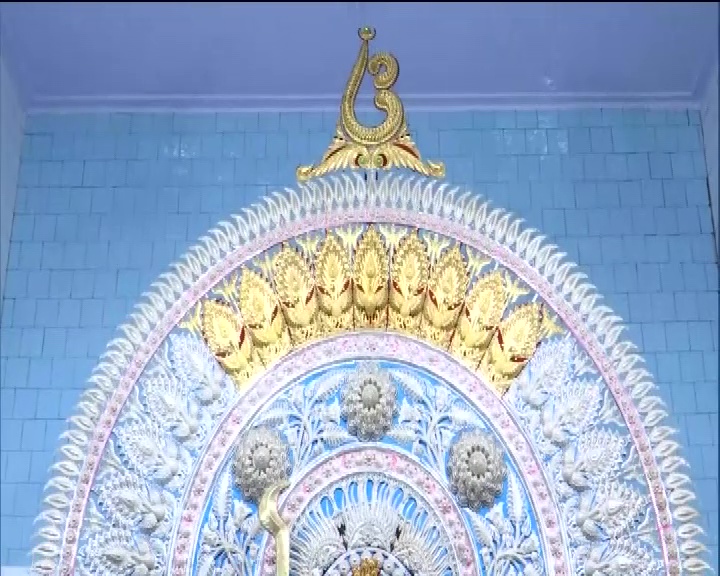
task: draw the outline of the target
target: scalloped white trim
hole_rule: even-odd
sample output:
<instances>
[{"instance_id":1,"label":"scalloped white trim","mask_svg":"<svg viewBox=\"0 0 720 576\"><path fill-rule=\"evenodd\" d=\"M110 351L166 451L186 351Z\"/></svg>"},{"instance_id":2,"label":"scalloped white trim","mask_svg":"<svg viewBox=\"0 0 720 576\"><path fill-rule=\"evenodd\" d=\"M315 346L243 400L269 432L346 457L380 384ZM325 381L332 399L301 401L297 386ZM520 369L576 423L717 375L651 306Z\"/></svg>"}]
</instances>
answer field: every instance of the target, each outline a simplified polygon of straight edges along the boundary
<instances>
[{"instance_id":1,"label":"scalloped white trim","mask_svg":"<svg viewBox=\"0 0 720 576\"><path fill-rule=\"evenodd\" d=\"M441 219L460 233L476 232L509 251L540 275L547 287L566 302L584 322L588 332L582 339L598 342L608 362L600 369L615 372L641 417L671 509L674 532L677 536L682 571L693 574L712 570L701 557L707 549L697 540L703 530L695 523L698 513L691 504L695 498L685 460L679 454L681 445L672 438L676 432L664 424L667 413L641 357L632 343L620 340L623 324L610 308L599 304L601 297L575 264L565 261L565 256L533 229L521 230L522 220L499 208L494 209L477 195L438 182L389 174L377 182L364 180L359 173L318 179L269 196L233 217L234 222L222 222L158 279L130 314L130 321L119 327L120 335L110 342L88 381L91 385L83 394L76 414L69 419L71 426L61 436L65 441L60 449L65 458L52 466L52 476L46 486L45 508L38 518L40 544L33 549L35 572L45 574L58 571L63 553L74 549L75 541L66 541L67 524L74 498L84 503L75 493L99 430L106 421L101 422L104 410L137 353L151 354L161 342L147 342L153 327L169 322L166 315L178 301L198 298L208 287L207 276L196 286L205 272L222 261L238 248L276 229L309 217L322 220L324 214L341 214L349 209L398 210L416 213L419 225L424 215Z\"/></svg>"}]
</instances>

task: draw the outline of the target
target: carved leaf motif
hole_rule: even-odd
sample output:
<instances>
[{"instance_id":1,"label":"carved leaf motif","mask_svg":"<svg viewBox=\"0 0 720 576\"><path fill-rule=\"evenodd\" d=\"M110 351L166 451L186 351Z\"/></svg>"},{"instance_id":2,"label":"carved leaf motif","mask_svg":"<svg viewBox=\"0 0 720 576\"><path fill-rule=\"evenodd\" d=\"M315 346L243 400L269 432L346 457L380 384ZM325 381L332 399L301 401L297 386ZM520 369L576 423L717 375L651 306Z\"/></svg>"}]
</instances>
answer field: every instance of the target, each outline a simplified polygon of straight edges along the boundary
<instances>
[{"instance_id":1,"label":"carved leaf motif","mask_svg":"<svg viewBox=\"0 0 720 576\"><path fill-rule=\"evenodd\" d=\"M272 345L280 339L285 329L283 316L280 310L277 298L268 281L253 270L245 268L242 272L240 283L240 305L244 320L250 329L253 337L259 345Z\"/></svg>"},{"instance_id":2,"label":"carved leaf motif","mask_svg":"<svg viewBox=\"0 0 720 576\"><path fill-rule=\"evenodd\" d=\"M352 304L352 289L349 257L347 252L342 246L340 239L333 233L328 233L323 242L317 257L315 277L319 295L319 303L325 313L335 317L339 316L348 310Z\"/></svg>"},{"instance_id":3,"label":"carved leaf motif","mask_svg":"<svg viewBox=\"0 0 720 576\"><path fill-rule=\"evenodd\" d=\"M231 385L224 372L210 353L207 345L199 338L190 332L186 334L171 334L169 351L172 369L178 380L187 382L195 388L195 393L198 399L203 405L224 404L223 400L233 393L234 389Z\"/></svg>"},{"instance_id":4,"label":"carved leaf motif","mask_svg":"<svg viewBox=\"0 0 720 576\"><path fill-rule=\"evenodd\" d=\"M419 313L425 295L429 274L429 260L424 243L416 232L411 232L402 238L393 258L392 269L392 289L390 293L390 302L394 310L402 316L414 316Z\"/></svg>"},{"instance_id":5,"label":"carved leaf motif","mask_svg":"<svg viewBox=\"0 0 720 576\"><path fill-rule=\"evenodd\" d=\"M437 329L446 329L452 327L456 321L464 300L469 280L466 264L458 245L443 253L434 268L429 278L427 298L425 302L425 314L428 321Z\"/></svg>"},{"instance_id":6,"label":"carved leaf motif","mask_svg":"<svg viewBox=\"0 0 720 576\"><path fill-rule=\"evenodd\" d=\"M476 425L478 421L478 417L472 412L456 403L455 402L449 412L449 416L454 426L458 429L470 426Z\"/></svg>"},{"instance_id":7,"label":"carved leaf motif","mask_svg":"<svg viewBox=\"0 0 720 576\"><path fill-rule=\"evenodd\" d=\"M499 534L494 526L484 518L473 512L470 516L473 531L477 539L486 547L491 550L495 550L496 546L495 540L499 539Z\"/></svg>"},{"instance_id":8,"label":"carved leaf motif","mask_svg":"<svg viewBox=\"0 0 720 576\"><path fill-rule=\"evenodd\" d=\"M345 429L333 423L329 423L324 428L321 438L331 446L336 446L352 439L352 438Z\"/></svg>"},{"instance_id":9,"label":"carved leaf motif","mask_svg":"<svg viewBox=\"0 0 720 576\"><path fill-rule=\"evenodd\" d=\"M517 526L521 526L526 515L525 506L519 481L515 474L508 474L507 508L509 516L512 523Z\"/></svg>"},{"instance_id":10,"label":"carved leaf motif","mask_svg":"<svg viewBox=\"0 0 720 576\"><path fill-rule=\"evenodd\" d=\"M417 432L415 428L409 425L398 425L391 429L388 434L389 437L402 444L412 443L416 440L417 436Z\"/></svg>"},{"instance_id":11,"label":"carved leaf motif","mask_svg":"<svg viewBox=\"0 0 720 576\"><path fill-rule=\"evenodd\" d=\"M472 288L467 298L465 306L458 325L459 334L465 346L484 348L488 345L495 329L501 321L506 305L505 281L501 271L498 270L480 278Z\"/></svg>"},{"instance_id":12,"label":"carved leaf motif","mask_svg":"<svg viewBox=\"0 0 720 576\"><path fill-rule=\"evenodd\" d=\"M608 482L603 484L594 492L584 492L580 497L576 514L576 522L585 537L592 541L602 538L615 538L620 536L632 526L639 521L639 516L647 507L647 498L643 496L626 484L618 482Z\"/></svg>"},{"instance_id":13,"label":"carved leaf motif","mask_svg":"<svg viewBox=\"0 0 720 576\"><path fill-rule=\"evenodd\" d=\"M563 479L575 489L585 488L591 484L597 484L602 482L611 475L622 465L623 457L627 444L627 438L615 432L602 429L593 429L580 436L575 447L566 449L563 455L563 466L562 471Z\"/></svg>"},{"instance_id":14,"label":"carved leaf motif","mask_svg":"<svg viewBox=\"0 0 720 576\"><path fill-rule=\"evenodd\" d=\"M228 469L222 473L215 494L213 505L213 510L217 518L224 520L227 518L230 510L230 503L232 499L232 479L231 470Z\"/></svg>"},{"instance_id":15,"label":"carved leaf motif","mask_svg":"<svg viewBox=\"0 0 720 576\"><path fill-rule=\"evenodd\" d=\"M598 412L601 399L599 389L594 383L583 381L574 381L561 389L559 396L544 406L542 414L542 431L546 438L558 445L565 445L571 437L577 436L591 424Z\"/></svg>"},{"instance_id":16,"label":"carved leaf motif","mask_svg":"<svg viewBox=\"0 0 720 576\"><path fill-rule=\"evenodd\" d=\"M158 423L166 429L171 431L180 442L187 442L199 440L198 434L201 430L201 425L199 411L197 406L189 395L187 383L179 380L172 374L161 368L157 368L144 379L146 401L151 414Z\"/></svg>"},{"instance_id":17,"label":"carved leaf motif","mask_svg":"<svg viewBox=\"0 0 720 576\"><path fill-rule=\"evenodd\" d=\"M397 379L404 390L408 394L413 398L417 400L420 400L424 398L426 394L425 389L425 384L412 375L402 370L394 370L392 373L393 377Z\"/></svg>"},{"instance_id":18,"label":"carved leaf motif","mask_svg":"<svg viewBox=\"0 0 720 576\"><path fill-rule=\"evenodd\" d=\"M317 402L323 402L339 389L347 376L345 372L340 370L324 374L317 379L314 385L314 397Z\"/></svg>"},{"instance_id":19,"label":"carved leaf motif","mask_svg":"<svg viewBox=\"0 0 720 576\"><path fill-rule=\"evenodd\" d=\"M291 407L290 403L284 400L280 400L269 409L262 412L259 419L258 424L263 423L261 424L269 425L280 424L286 421L290 412L293 408Z\"/></svg>"},{"instance_id":20,"label":"carved leaf motif","mask_svg":"<svg viewBox=\"0 0 720 576\"><path fill-rule=\"evenodd\" d=\"M314 320L318 305L315 292L315 285L308 265L304 258L294 249L288 246L284 246L272 261L273 275L278 294L290 322L294 326L303 327L307 326Z\"/></svg>"},{"instance_id":21,"label":"carved leaf motif","mask_svg":"<svg viewBox=\"0 0 720 576\"><path fill-rule=\"evenodd\" d=\"M252 340L247 336L245 328L237 314L228 303L218 300L205 300L203 304L202 323L202 330L203 336L210 349L220 363L230 371L237 371L245 369L248 365L252 354Z\"/></svg>"},{"instance_id":22,"label":"carved leaf motif","mask_svg":"<svg viewBox=\"0 0 720 576\"><path fill-rule=\"evenodd\" d=\"M388 281L389 261L385 244L382 238L374 226L369 226L360 238L355 252L354 275L355 300L372 324L377 312L383 311L388 302Z\"/></svg>"},{"instance_id":23,"label":"carved leaf motif","mask_svg":"<svg viewBox=\"0 0 720 576\"><path fill-rule=\"evenodd\" d=\"M400 422L411 422L416 423L420 420L421 416L420 411L414 406L410 404L407 400L407 398L403 398L401 402L398 414Z\"/></svg>"}]
</instances>

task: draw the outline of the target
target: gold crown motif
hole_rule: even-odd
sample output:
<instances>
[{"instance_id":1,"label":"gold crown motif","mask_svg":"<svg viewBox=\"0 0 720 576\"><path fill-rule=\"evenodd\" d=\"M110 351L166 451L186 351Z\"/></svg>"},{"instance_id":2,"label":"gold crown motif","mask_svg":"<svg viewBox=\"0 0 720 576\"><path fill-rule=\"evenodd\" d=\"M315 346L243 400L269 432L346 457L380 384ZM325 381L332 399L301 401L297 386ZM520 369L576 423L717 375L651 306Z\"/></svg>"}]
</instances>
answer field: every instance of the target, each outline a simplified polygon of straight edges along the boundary
<instances>
[{"instance_id":1,"label":"gold crown motif","mask_svg":"<svg viewBox=\"0 0 720 576\"><path fill-rule=\"evenodd\" d=\"M373 170L397 168L404 168L430 177L441 178L445 177L445 167L443 163L422 160L418 148L409 133L402 101L392 90L399 76L398 60L391 53L381 52L369 57L369 41L375 37L375 29L363 26L359 31L361 46L341 100L341 111L334 138L319 164L298 167L296 174L298 181L305 181L334 171L347 170ZM355 105L359 90L366 71L373 77L375 107L385 113L385 120L376 126L366 126L359 121L355 113Z\"/></svg>"}]
</instances>

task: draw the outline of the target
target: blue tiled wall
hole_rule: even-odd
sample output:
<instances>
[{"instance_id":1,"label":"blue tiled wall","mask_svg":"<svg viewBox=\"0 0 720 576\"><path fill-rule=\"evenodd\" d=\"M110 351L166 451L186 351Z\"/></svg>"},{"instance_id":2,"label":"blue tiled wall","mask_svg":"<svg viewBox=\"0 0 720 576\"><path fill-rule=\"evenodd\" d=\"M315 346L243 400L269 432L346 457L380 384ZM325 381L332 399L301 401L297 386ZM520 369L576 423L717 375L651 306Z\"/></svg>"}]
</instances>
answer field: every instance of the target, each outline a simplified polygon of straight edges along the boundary
<instances>
[{"instance_id":1,"label":"blue tiled wall","mask_svg":"<svg viewBox=\"0 0 720 576\"><path fill-rule=\"evenodd\" d=\"M289 113L225 114L182 114L36 115L27 120L8 270L2 330L2 527L2 565L27 565L32 524L60 435L97 358L142 291L213 224L273 189L293 185L295 165L317 161L331 138L336 114ZM713 240L698 113L678 111L591 110L559 112L412 113L409 120L424 157L445 159L452 182L471 186L544 232L586 270L608 302L628 321L631 337L643 351L667 401L693 470L702 518L717 558L718 479L718 270Z\"/></svg>"}]
</instances>

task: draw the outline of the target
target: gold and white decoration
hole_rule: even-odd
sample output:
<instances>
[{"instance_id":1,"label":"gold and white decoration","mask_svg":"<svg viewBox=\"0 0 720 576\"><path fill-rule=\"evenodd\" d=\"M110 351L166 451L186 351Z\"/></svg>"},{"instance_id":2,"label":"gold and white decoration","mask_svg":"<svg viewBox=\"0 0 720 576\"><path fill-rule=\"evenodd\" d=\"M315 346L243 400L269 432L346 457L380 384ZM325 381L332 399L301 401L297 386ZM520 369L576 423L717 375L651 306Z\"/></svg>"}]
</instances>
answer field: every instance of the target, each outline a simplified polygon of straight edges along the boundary
<instances>
[{"instance_id":1,"label":"gold and white decoration","mask_svg":"<svg viewBox=\"0 0 720 576\"><path fill-rule=\"evenodd\" d=\"M297 168L298 188L271 195L216 228L156 282L104 353L62 442L63 459L53 467L33 558L36 573L87 576L513 576L674 576L707 572L688 473L651 378L634 346L623 339L620 319L604 305L585 277L563 254L516 218L469 192L447 185L442 163L423 160L411 137L402 102L393 90L399 67L391 53L369 54L374 29L362 28L359 53L342 101L336 133L320 164ZM373 76L376 106L387 115L379 126L363 126L354 113L355 98L366 72Z\"/></svg>"}]
</instances>

